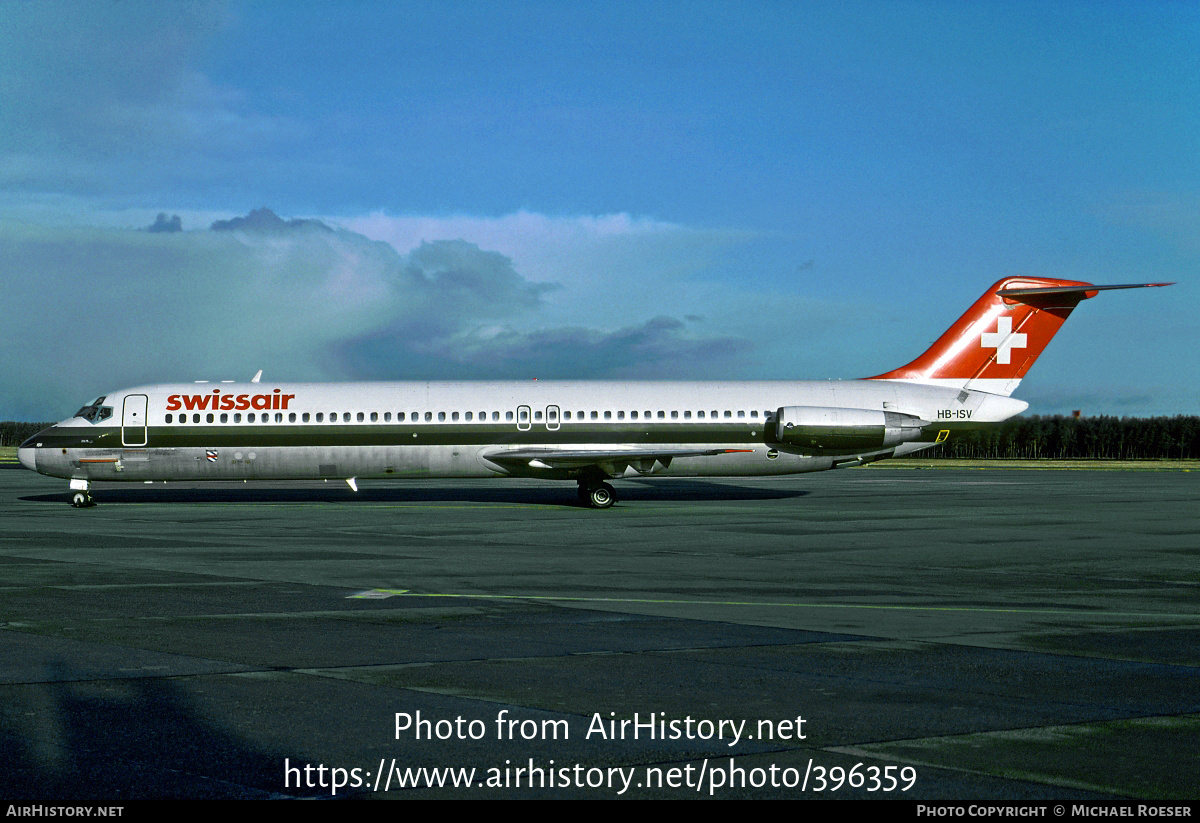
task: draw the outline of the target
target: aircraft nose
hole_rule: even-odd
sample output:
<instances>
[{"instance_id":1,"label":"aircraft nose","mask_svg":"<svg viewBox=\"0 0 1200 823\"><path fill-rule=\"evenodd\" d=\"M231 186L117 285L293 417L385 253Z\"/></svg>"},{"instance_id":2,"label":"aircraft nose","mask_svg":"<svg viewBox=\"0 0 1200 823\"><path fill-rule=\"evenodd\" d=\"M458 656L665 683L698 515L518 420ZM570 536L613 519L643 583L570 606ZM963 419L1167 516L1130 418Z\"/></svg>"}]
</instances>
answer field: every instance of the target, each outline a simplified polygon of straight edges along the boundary
<instances>
[{"instance_id":1,"label":"aircraft nose","mask_svg":"<svg viewBox=\"0 0 1200 823\"><path fill-rule=\"evenodd\" d=\"M21 464L28 469L36 471L36 448L18 448L17 453L18 459Z\"/></svg>"}]
</instances>

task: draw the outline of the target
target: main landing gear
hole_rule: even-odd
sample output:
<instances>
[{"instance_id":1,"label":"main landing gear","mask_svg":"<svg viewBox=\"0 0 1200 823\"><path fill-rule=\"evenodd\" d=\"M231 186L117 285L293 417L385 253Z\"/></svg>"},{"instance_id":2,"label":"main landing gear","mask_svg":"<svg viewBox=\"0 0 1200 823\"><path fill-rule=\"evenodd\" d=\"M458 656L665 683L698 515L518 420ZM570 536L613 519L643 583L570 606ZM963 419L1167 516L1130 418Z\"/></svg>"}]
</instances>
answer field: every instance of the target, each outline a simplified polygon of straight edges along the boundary
<instances>
[{"instance_id":1,"label":"main landing gear","mask_svg":"<svg viewBox=\"0 0 1200 823\"><path fill-rule=\"evenodd\" d=\"M585 505L595 508L604 509L611 507L616 500L614 491L612 486L605 482L599 482L593 479L580 479L577 492L580 502Z\"/></svg>"}]
</instances>

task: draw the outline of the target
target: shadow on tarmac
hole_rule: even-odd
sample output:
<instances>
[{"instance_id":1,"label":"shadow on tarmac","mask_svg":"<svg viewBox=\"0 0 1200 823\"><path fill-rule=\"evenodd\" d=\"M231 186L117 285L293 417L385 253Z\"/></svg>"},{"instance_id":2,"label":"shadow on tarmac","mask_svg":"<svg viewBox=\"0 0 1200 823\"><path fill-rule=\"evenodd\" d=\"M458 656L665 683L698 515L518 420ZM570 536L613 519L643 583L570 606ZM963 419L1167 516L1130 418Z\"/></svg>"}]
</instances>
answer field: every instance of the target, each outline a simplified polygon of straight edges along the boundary
<instances>
[{"instance_id":1,"label":"shadow on tarmac","mask_svg":"<svg viewBox=\"0 0 1200 823\"><path fill-rule=\"evenodd\" d=\"M191 700L169 680L134 679L107 683L50 682L25 686L20 704L0 712L0 793L8 802L49 798L110 803L123 800L163 798L224 799L267 799L278 795L284 753L258 750L203 717L191 707ZM36 707L36 728L29 728L28 709Z\"/></svg>"},{"instance_id":2,"label":"shadow on tarmac","mask_svg":"<svg viewBox=\"0 0 1200 823\"><path fill-rule=\"evenodd\" d=\"M481 486L451 486L428 488L424 480L421 487L395 486L371 487L366 480L357 493L349 490L341 480L299 487L265 487L253 484L222 484L211 486L187 483L161 483L133 488L123 485L92 484L92 495L97 504L196 503L332 503L344 504L467 503L554 506L590 508L578 500L573 483L539 487L504 485L503 481ZM782 488L745 487L701 480L681 479L677 480L636 480L615 482L617 504L641 502L727 502L793 499L809 495L810 491ZM69 503L69 492L65 491L21 496L20 501L64 505Z\"/></svg>"}]
</instances>

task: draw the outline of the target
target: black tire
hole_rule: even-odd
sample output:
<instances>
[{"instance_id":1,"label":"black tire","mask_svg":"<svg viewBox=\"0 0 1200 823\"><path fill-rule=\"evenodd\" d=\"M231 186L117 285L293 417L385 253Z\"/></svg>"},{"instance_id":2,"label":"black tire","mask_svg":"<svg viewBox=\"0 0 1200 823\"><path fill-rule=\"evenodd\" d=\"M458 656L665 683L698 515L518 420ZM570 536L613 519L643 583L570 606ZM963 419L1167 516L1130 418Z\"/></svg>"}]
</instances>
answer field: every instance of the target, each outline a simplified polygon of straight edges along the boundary
<instances>
[{"instance_id":1,"label":"black tire","mask_svg":"<svg viewBox=\"0 0 1200 823\"><path fill-rule=\"evenodd\" d=\"M588 499L591 506L595 508L602 509L611 507L615 502L615 494L613 488L608 483L603 483L588 490Z\"/></svg>"},{"instance_id":2,"label":"black tire","mask_svg":"<svg viewBox=\"0 0 1200 823\"><path fill-rule=\"evenodd\" d=\"M71 506L78 508L84 508L92 506L92 502L88 493L83 491L75 491L71 497Z\"/></svg>"}]
</instances>

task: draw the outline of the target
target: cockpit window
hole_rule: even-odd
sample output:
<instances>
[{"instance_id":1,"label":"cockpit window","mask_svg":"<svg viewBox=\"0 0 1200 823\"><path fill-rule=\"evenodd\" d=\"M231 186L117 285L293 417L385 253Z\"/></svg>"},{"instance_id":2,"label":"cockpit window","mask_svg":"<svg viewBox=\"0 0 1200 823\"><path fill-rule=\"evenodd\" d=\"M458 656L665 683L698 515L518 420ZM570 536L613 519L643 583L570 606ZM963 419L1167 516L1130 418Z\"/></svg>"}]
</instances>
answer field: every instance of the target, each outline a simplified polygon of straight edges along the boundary
<instances>
[{"instance_id":1,"label":"cockpit window","mask_svg":"<svg viewBox=\"0 0 1200 823\"><path fill-rule=\"evenodd\" d=\"M113 410L111 406L106 406L102 405L107 396L101 396L91 404L80 409L74 416L82 418L93 424L106 419L112 416Z\"/></svg>"}]
</instances>

